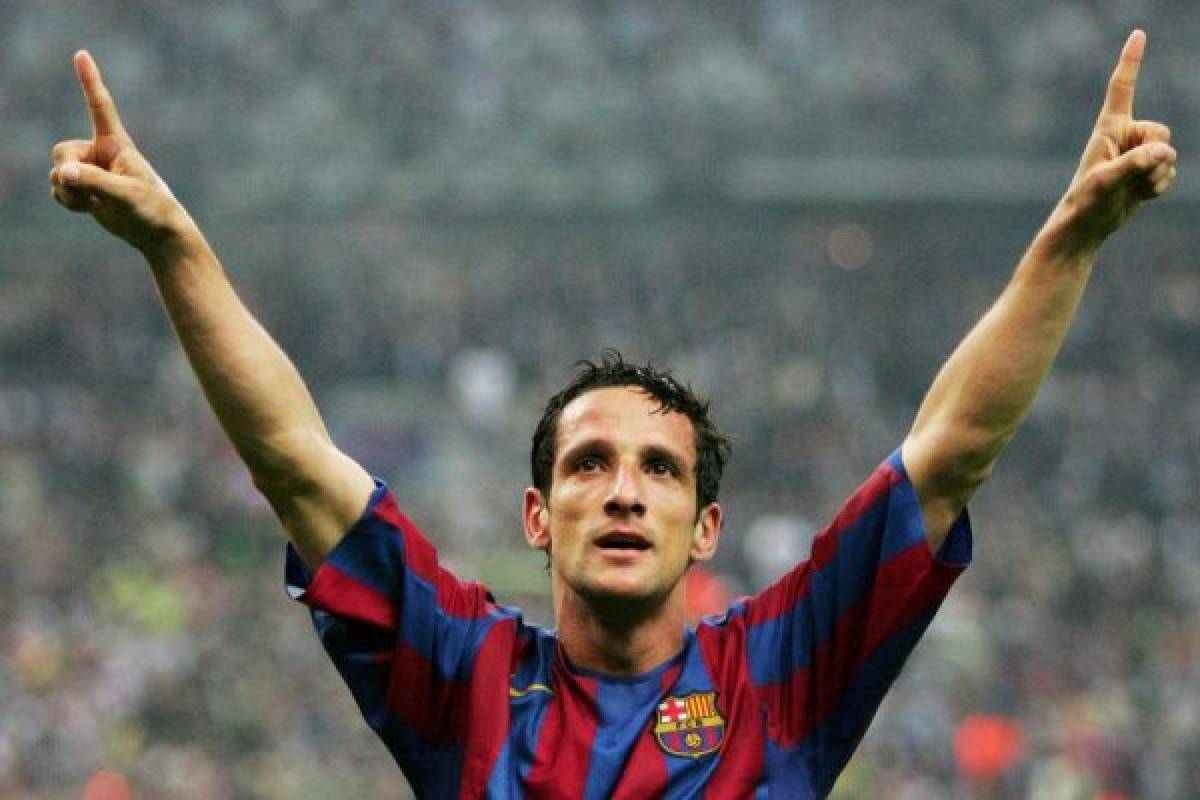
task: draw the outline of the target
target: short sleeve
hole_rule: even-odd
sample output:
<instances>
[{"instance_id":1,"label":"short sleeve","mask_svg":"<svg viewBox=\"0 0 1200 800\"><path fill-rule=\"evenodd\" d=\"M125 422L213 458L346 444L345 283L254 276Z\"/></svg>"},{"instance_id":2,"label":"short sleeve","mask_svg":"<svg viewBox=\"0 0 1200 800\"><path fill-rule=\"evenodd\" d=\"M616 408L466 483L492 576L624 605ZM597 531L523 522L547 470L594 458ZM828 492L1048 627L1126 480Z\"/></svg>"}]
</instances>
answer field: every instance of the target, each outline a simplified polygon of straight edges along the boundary
<instances>
[{"instance_id":1,"label":"short sleeve","mask_svg":"<svg viewBox=\"0 0 1200 800\"><path fill-rule=\"evenodd\" d=\"M290 545L285 559L288 595L308 606L321 642L350 689L368 723L378 732L412 783L437 797L457 778L464 745L464 711L480 650L500 615L482 584L461 581L439 565L436 549L399 508L388 486L379 481L364 513L311 575Z\"/></svg>"},{"instance_id":2,"label":"short sleeve","mask_svg":"<svg viewBox=\"0 0 1200 800\"><path fill-rule=\"evenodd\" d=\"M748 670L766 705L773 758L800 760L816 786L828 791L866 730L878 706L952 585L971 559L972 531L966 511L959 517L936 555L927 542L919 501L897 450L851 495L829 525L815 538L811 556L773 585L734 610L745 618Z\"/></svg>"}]
</instances>

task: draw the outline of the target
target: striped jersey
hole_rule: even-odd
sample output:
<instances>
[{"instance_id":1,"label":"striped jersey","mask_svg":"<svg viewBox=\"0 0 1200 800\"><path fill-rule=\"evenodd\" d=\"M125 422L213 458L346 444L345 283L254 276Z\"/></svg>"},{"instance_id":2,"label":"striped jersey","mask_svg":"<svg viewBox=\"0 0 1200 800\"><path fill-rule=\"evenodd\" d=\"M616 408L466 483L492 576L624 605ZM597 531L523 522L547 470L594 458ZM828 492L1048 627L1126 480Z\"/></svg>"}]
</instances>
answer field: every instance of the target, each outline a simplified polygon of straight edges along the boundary
<instances>
[{"instance_id":1,"label":"striped jersey","mask_svg":"<svg viewBox=\"0 0 1200 800\"><path fill-rule=\"evenodd\" d=\"M897 674L952 584L971 559L971 525L964 511L936 556L926 541L919 503L897 450L875 470L814 541L811 556L763 591L686 631L682 649L672 660L642 675L616 676L577 667L566 656L554 632L527 624L518 609L498 605L483 585L460 580L439 565L435 548L401 511L388 487L379 484L365 512L312 576L289 548L288 591L309 607L318 635L369 723L387 746L418 796L424 798L536 798L642 800L649 798L819 798L828 794Z\"/></svg>"}]
</instances>

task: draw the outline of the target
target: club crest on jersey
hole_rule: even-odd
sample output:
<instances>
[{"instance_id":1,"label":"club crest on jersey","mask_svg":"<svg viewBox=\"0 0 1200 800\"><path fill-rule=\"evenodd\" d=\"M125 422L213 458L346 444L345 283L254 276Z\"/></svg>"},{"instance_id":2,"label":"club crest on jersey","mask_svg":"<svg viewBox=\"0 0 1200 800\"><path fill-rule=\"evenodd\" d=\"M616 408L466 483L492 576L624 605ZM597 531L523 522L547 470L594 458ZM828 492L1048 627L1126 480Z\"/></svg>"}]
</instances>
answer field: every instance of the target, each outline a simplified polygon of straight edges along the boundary
<instances>
[{"instance_id":1,"label":"club crest on jersey","mask_svg":"<svg viewBox=\"0 0 1200 800\"><path fill-rule=\"evenodd\" d=\"M655 725L653 731L660 748L669 755L691 758L699 758L715 752L719 747L724 735L726 724L717 707L715 691L692 693L681 697L669 696L658 706Z\"/></svg>"}]
</instances>

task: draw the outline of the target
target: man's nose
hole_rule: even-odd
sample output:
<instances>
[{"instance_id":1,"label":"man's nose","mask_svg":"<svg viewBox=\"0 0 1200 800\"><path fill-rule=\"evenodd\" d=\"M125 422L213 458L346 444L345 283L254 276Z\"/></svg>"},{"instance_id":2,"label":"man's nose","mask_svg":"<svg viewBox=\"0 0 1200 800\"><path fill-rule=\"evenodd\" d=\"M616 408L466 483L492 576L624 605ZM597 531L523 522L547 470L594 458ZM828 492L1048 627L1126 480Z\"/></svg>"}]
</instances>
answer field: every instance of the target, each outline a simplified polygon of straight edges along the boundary
<instances>
[{"instance_id":1,"label":"man's nose","mask_svg":"<svg viewBox=\"0 0 1200 800\"><path fill-rule=\"evenodd\" d=\"M645 513L645 507L640 495L640 489L636 467L622 465L618 467L614 477L609 496L605 504L605 511L610 514L617 515L633 514L640 515Z\"/></svg>"}]
</instances>

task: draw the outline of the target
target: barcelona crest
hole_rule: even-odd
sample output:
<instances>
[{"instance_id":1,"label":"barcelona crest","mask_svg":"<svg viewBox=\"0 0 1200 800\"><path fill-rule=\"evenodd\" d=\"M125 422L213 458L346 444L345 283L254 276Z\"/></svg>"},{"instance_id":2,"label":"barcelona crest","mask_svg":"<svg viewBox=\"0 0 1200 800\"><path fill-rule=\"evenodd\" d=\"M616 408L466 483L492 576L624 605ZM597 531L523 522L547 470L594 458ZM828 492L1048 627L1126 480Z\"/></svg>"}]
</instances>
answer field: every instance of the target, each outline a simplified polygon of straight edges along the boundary
<instances>
[{"instance_id":1,"label":"barcelona crest","mask_svg":"<svg viewBox=\"0 0 1200 800\"><path fill-rule=\"evenodd\" d=\"M717 707L715 691L691 693L681 697L669 696L658 706L656 722L653 730L656 740L663 751L670 755L693 758L698 758L711 754L718 749L724 736L726 724Z\"/></svg>"}]
</instances>

